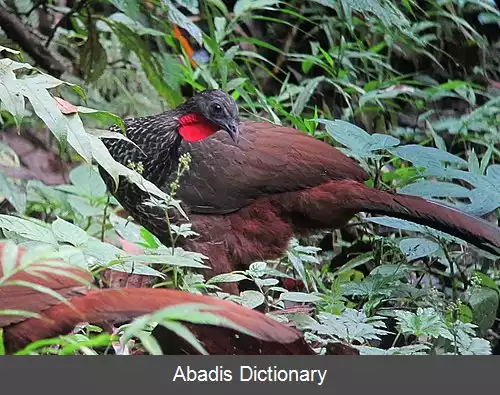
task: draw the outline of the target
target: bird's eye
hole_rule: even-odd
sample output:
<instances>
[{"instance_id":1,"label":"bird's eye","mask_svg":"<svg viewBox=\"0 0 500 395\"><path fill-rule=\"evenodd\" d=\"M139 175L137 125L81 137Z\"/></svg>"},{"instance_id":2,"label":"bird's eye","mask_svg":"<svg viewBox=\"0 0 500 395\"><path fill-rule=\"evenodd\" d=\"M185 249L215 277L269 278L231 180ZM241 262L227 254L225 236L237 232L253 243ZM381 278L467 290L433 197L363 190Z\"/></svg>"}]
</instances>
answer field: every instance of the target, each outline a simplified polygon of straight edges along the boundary
<instances>
[{"instance_id":1,"label":"bird's eye","mask_svg":"<svg viewBox=\"0 0 500 395\"><path fill-rule=\"evenodd\" d=\"M211 112L216 115L221 114L222 112L222 106L218 104L213 104L211 107Z\"/></svg>"}]
</instances>

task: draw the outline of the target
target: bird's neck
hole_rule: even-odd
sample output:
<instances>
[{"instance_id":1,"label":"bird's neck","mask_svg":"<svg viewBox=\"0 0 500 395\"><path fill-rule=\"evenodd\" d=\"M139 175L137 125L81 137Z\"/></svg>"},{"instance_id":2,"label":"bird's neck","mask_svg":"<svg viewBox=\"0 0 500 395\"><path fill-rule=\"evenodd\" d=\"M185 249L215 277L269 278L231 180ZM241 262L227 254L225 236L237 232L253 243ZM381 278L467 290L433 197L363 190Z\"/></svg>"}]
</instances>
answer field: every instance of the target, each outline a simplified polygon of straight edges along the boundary
<instances>
[{"instance_id":1,"label":"bird's neck","mask_svg":"<svg viewBox=\"0 0 500 395\"><path fill-rule=\"evenodd\" d=\"M189 142L194 142L199 141L206 138L215 133L220 129L219 127L202 116L194 113L189 113L179 117L179 133L183 139Z\"/></svg>"}]
</instances>

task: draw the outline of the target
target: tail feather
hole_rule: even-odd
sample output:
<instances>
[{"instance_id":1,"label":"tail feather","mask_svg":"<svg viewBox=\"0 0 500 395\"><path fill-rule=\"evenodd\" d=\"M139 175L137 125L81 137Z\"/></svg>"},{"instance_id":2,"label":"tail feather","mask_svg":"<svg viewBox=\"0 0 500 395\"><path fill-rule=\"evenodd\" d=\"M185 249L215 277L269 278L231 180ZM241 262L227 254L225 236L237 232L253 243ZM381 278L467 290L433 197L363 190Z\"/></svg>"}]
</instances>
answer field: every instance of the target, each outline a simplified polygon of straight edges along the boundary
<instances>
[{"instance_id":1,"label":"tail feather","mask_svg":"<svg viewBox=\"0 0 500 395\"><path fill-rule=\"evenodd\" d=\"M457 237L493 254L498 255L500 250L500 228L489 222L456 209L418 197L413 196L390 193L367 187L359 183L348 181L337 182L337 191L341 194L345 209L352 209L359 211L386 215L418 223Z\"/></svg>"},{"instance_id":2,"label":"tail feather","mask_svg":"<svg viewBox=\"0 0 500 395\"><path fill-rule=\"evenodd\" d=\"M110 289L89 291L85 296L77 296L71 299L71 307L64 304L60 304L52 307L41 314L47 319L41 320L36 318L28 319L18 324L5 328L5 340L10 352L21 348L33 341L68 333L80 322L102 323L107 322L122 323L127 322L138 316L153 312L161 308L191 304L201 304L207 307L200 310L217 315L222 319L219 325L231 329L235 333L239 332L226 324L223 320L228 320L242 327L263 342L282 344L289 344L299 342L303 342L301 333L270 318L263 314L243 307L235 303L206 296L196 295L181 291L154 289ZM202 330L197 330L207 342L215 340L205 335ZM307 346L304 341L302 349ZM233 349L235 354L239 351Z\"/></svg>"}]
</instances>

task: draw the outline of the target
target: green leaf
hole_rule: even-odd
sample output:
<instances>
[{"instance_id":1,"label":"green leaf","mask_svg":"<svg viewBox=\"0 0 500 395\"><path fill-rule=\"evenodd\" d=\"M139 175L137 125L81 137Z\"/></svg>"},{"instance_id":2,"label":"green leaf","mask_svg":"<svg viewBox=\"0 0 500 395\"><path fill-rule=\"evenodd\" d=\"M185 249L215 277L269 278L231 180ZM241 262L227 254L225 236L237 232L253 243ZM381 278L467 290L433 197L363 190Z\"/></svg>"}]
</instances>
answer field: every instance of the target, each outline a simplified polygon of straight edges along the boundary
<instances>
[{"instance_id":1,"label":"green leaf","mask_svg":"<svg viewBox=\"0 0 500 395\"><path fill-rule=\"evenodd\" d=\"M473 311L473 322L478 325L479 329L483 335L492 327L496 317L499 304L499 295L498 291L490 288L482 287L473 287L470 293L470 297L468 301Z\"/></svg>"},{"instance_id":2,"label":"green leaf","mask_svg":"<svg viewBox=\"0 0 500 395\"><path fill-rule=\"evenodd\" d=\"M336 315L328 313L321 313L317 315L318 323L308 323L304 326L320 335L324 335L350 343L355 342L363 343L370 340L380 340L379 336L390 333L385 330L386 326L379 316L367 317L364 312L346 308L341 315Z\"/></svg>"},{"instance_id":3,"label":"green leaf","mask_svg":"<svg viewBox=\"0 0 500 395\"><path fill-rule=\"evenodd\" d=\"M19 214L23 214L26 208L26 194L10 179L2 172L0 172L0 200L2 195L11 203Z\"/></svg>"},{"instance_id":4,"label":"green leaf","mask_svg":"<svg viewBox=\"0 0 500 395\"><path fill-rule=\"evenodd\" d=\"M257 291L249 290L248 291L244 291L240 293L240 297L239 299L241 304L246 307L250 309L253 309L261 305L265 302L265 298L263 294Z\"/></svg>"},{"instance_id":5,"label":"green leaf","mask_svg":"<svg viewBox=\"0 0 500 395\"><path fill-rule=\"evenodd\" d=\"M185 7L189 12L195 15L199 14L199 4L198 0L175 0L175 2L181 6Z\"/></svg>"},{"instance_id":6,"label":"green leaf","mask_svg":"<svg viewBox=\"0 0 500 395\"><path fill-rule=\"evenodd\" d=\"M236 273L225 273L214 276L207 281L207 284L220 283L226 283L243 281L248 279L248 277L242 274Z\"/></svg>"},{"instance_id":7,"label":"green leaf","mask_svg":"<svg viewBox=\"0 0 500 395\"><path fill-rule=\"evenodd\" d=\"M297 98L294 102L291 110L291 114L296 115L300 115L304 110L311 97L315 92L317 87L321 82L325 80L325 77L317 77L309 80L305 86L303 86Z\"/></svg>"},{"instance_id":8,"label":"green leaf","mask_svg":"<svg viewBox=\"0 0 500 395\"><path fill-rule=\"evenodd\" d=\"M405 335L424 336L435 338L442 337L449 340L453 340L454 337L446 325L443 319L435 309L431 308L423 308L419 307L416 313L405 311L395 311L396 315L396 320L400 329L401 333Z\"/></svg>"},{"instance_id":9,"label":"green leaf","mask_svg":"<svg viewBox=\"0 0 500 395\"><path fill-rule=\"evenodd\" d=\"M397 264L383 264L376 267L370 272L370 276L374 276L378 275L378 276L395 278L396 277L402 277L406 276L410 272L418 271L420 269L411 265Z\"/></svg>"},{"instance_id":10,"label":"green leaf","mask_svg":"<svg viewBox=\"0 0 500 395\"><path fill-rule=\"evenodd\" d=\"M79 194L91 198L101 198L106 195L107 188L103 180L93 166L85 164L72 169L69 174L69 178L71 182L76 188Z\"/></svg>"},{"instance_id":11,"label":"green leaf","mask_svg":"<svg viewBox=\"0 0 500 395\"><path fill-rule=\"evenodd\" d=\"M399 247L406 256L409 261L415 260L423 257L430 256L436 252L440 249L440 245L437 243L427 239L421 238L404 238L399 243Z\"/></svg>"},{"instance_id":12,"label":"green leaf","mask_svg":"<svg viewBox=\"0 0 500 395\"><path fill-rule=\"evenodd\" d=\"M252 277L257 278L264 276L267 272L267 263L265 262L253 262L249 267L248 272Z\"/></svg>"},{"instance_id":13,"label":"green leaf","mask_svg":"<svg viewBox=\"0 0 500 395\"><path fill-rule=\"evenodd\" d=\"M0 102L1 106L15 117L16 121L20 120L25 113L25 99L20 93L20 88L14 72L13 66L15 62L10 59L0 59Z\"/></svg>"},{"instance_id":14,"label":"green leaf","mask_svg":"<svg viewBox=\"0 0 500 395\"><path fill-rule=\"evenodd\" d=\"M109 0L110 3L116 6L119 10L123 11L126 15L133 19L137 19L139 15L141 1L139 0Z\"/></svg>"},{"instance_id":15,"label":"green leaf","mask_svg":"<svg viewBox=\"0 0 500 395\"><path fill-rule=\"evenodd\" d=\"M185 267L204 269L211 268L195 260L180 256L164 255L159 255L155 254L153 255L134 255L122 258L121 261L126 262L157 264L163 264L172 266Z\"/></svg>"},{"instance_id":16,"label":"green leaf","mask_svg":"<svg viewBox=\"0 0 500 395\"><path fill-rule=\"evenodd\" d=\"M282 293L280 296L280 300L284 300L289 301L303 303L313 303L323 301L323 299L317 295L299 292L285 292L287 293Z\"/></svg>"},{"instance_id":17,"label":"green leaf","mask_svg":"<svg viewBox=\"0 0 500 395\"><path fill-rule=\"evenodd\" d=\"M89 237L85 231L77 226L64 220L65 219L57 218L52 224L52 231L57 240L61 242L66 242L71 244L74 246L78 246L87 242Z\"/></svg>"},{"instance_id":18,"label":"green leaf","mask_svg":"<svg viewBox=\"0 0 500 395\"><path fill-rule=\"evenodd\" d=\"M16 244L9 240L7 240L4 244L1 256L0 263L2 269L3 277L7 278L12 275L15 271L16 266L19 255L19 248Z\"/></svg>"},{"instance_id":19,"label":"green leaf","mask_svg":"<svg viewBox=\"0 0 500 395\"><path fill-rule=\"evenodd\" d=\"M95 81L100 77L101 77L107 65L107 57L106 52L99 39L99 34L96 28L94 18L86 25L88 33L86 41L79 47L80 57L79 55L80 63L80 68L88 81L91 82Z\"/></svg>"},{"instance_id":20,"label":"green leaf","mask_svg":"<svg viewBox=\"0 0 500 395\"><path fill-rule=\"evenodd\" d=\"M77 110L79 114L82 114L98 121L104 124L118 125L122 130L125 130L124 122L120 117L112 113L107 111L94 109L86 107L80 106L76 106ZM107 132L113 135L120 134L111 132ZM106 137L110 137L107 134Z\"/></svg>"},{"instance_id":21,"label":"green leaf","mask_svg":"<svg viewBox=\"0 0 500 395\"><path fill-rule=\"evenodd\" d=\"M445 167L444 163L450 163L467 165L467 163L464 159L434 147L427 147L411 144L393 148L390 152L401 158L409 161L417 167L423 167L428 170L442 172Z\"/></svg>"},{"instance_id":22,"label":"green leaf","mask_svg":"<svg viewBox=\"0 0 500 395\"><path fill-rule=\"evenodd\" d=\"M278 5L277 4L281 2L278 0L238 0L235 4L233 10L236 17L238 17L245 13L250 12L248 11L259 9L264 9L267 7Z\"/></svg>"},{"instance_id":23,"label":"green leaf","mask_svg":"<svg viewBox=\"0 0 500 395\"><path fill-rule=\"evenodd\" d=\"M28 239L42 242L50 244L57 245L57 242L49 228L38 224L31 220L21 218L8 215L0 214L0 228L2 228L14 232L20 236Z\"/></svg>"},{"instance_id":24,"label":"green leaf","mask_svg":"<svg viewBox=\"0 0 500 395\"><path fill-rule=\"evenodd\" d=\"M462 198L466 198L470 196L470 190L462 186L447 182L422 180L418 182L406 185L400 189L399 193L430 198L447 197Z\"/></svg>"},{"instance_id":25,"label":"green leaf","mask_svg":"<svg viewBox=\"0 0 500 395\"><path fill-rule=\"evenodd\" d=\"M414 232L418 232L438 238L446 240L452 241L459 244L466 245L465 241L453 236L440 231L435 230L429 227L411 222L412 221L403 220L398 218L388 217L372 217L370 218L366 218L366 221L379 224L380 225L397 229Z\"/></svg>"},{"instance_id":26,"label":"green leaf","mask_svg":"<svg viewBox=\"0 0 500 395\"><path fill-rule=\"evenodd\" d=\"M359 101L359 107L363 107L367 103L371 101L377 101L381 99L391 99L397 97L402 94L411 94L415 92L415 89L411 87L402 85L395 85L388 88L373 90L364 94L360 96Z\"/></svg>"},{"instance_id":27,"label":"green leaf","mask_svg":"<svg viewBox=\"0 0 500 395\"><path fill-rule=\"evenodd\" d=\"M475 277L480 280L479 281L480 285L483 287L487 287L495 290L499 292L500 292L500 288L492 278L486 274L479 271L474 271L471 277Z\"/></svg>"},{"instance_id":28,"label":"green leaf","mask_svg":"<svg viewBox=\"0 0 500 395\"><path fill-rule=\"evenodd\" d=\"M347 147L360 156L371 156L373 151L383 149L389 149L399 144L399 140L391 136L378 134L370 135L362 129L350 123L340 120L331 121L322 119L319 119L318 122L325 124L327 133L334 139Z\"/></svg>"}]
</instances>

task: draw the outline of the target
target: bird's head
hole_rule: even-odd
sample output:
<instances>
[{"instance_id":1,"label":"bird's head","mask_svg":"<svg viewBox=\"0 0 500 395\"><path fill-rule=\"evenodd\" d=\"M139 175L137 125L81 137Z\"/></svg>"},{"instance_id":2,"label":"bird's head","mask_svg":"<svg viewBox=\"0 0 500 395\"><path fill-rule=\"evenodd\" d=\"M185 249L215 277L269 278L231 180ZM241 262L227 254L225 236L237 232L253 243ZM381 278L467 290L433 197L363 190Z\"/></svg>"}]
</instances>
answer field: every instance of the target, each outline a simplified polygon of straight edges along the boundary
<instances>
[{"instance_id":1,"label":"bird's head","mask_svg":"<svg viewBox=\"0 0 500 395\"><path fill-rule=\"evenodd\" d=\"M235 143L238 143L240 131L239 122L239 114L237 105L233 98L227 93L221 90L205 90L195 95L179 107L181 113L179 117L179 132L186 141L192 142L201 140L215 133L220 130L226 131L231 137Z\"/></svg>"}]
</instances>

